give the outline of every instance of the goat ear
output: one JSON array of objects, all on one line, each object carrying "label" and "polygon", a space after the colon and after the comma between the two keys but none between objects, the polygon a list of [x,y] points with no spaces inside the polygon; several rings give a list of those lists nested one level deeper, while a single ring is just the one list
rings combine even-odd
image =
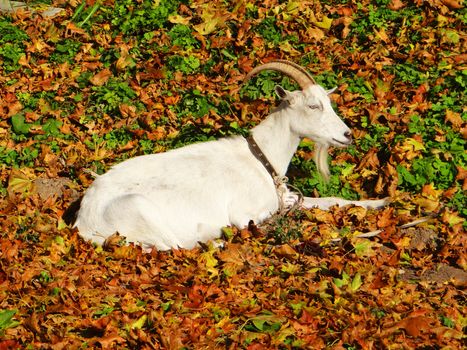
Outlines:
[{"label": "goat ear", "polygon": [[288,100],[289,98],[289,92],[279,85],[276,85],[275,87],[275,91],[278,97],[282,100]]},{"label": "goat ear", "polygon": [[338,87],[337,86],[331,89],[326,91],[328,95],[329,95],[336,91]]}]

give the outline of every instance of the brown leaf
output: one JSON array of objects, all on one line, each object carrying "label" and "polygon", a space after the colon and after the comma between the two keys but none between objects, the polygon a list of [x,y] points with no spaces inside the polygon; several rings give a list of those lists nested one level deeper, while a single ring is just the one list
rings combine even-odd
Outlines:
[{"label": "brown leaf", "polygon": [[39,320],[36,312],[33,312],[26,320],[24,323],[25,326],[32,331],[37,334],[40,334],[41,331],[39,323]]},{"label": "brown leaf", "polygon": [[105,84],[112,75],[112,72],[107,68],[105,68],[93,76],[90,80],[91,83],[96,86],[101,86]]},{"label": "brown leaf", "polygon": [[103,249],[108,250],[112,250],[119,247],[121,244],[125,239],[124,237],[120,236],[121,235],[117,232],[107,237],[102,245]]},{"label": "brown leaf", "polygon": [[153,80],[162,79],[165,77],[164,73],[161,69],[157,69],[153,67],[149,67],[145,69],[145,71],[139,73],[139,76],[141,80]]},{"label": "brown leaf", "polygon": [[120,56],[115,64],[117,70],[121,71],[133,63],[133,60],[129,53],[129,47],[128,47],[124,45],[120,47]]},{"label": "brown leaf", "polygon": [[115,333],[99,338],[98,342],[102,347],[104,349],[108,349],[112,347],[116,344],[121,344],[126,343],[126,339],[122,337],[117,334],[118,333]]},{"label": "brown leaf", "polygon": [[380,163],[377,155],[378,149],[374,147],[374,148],[370,149],[367,153],[363,158],[356,170],[360,170],[366,168],[373,169],[371,170],[377,169],[380,167]]},{"label": "brown leaf", "polygon": [[455,130],[459,130],[462,125],[466,123],[463,121],[461,116],[460,113],[457,113],[447,109],[445,118],[446,122],[448,122],[452,124]]},{"label": "brown leaf", "polygon": [[388,6],[389,9],[394,10],[398,10],[406,6],[401,0],[392,0],[390,4]]},{"label": "brown leaf", "polygon": [[394,208],[390,207],[388,207],[378,214],[377,227],[380,228],[385,228],[389,226],[397,224],[396,223],[396,219],[394,216]]},{"label": "brown leaf", "polygon": [[309,27],[306,34],[308,40],[313,39],[317,41],[321,41],[325,36],[325,32],[321,29],[313,27]]},{"label": "brown leaf", "polygon": [[281,257],[290,258],[288,259],[298,256],[297,252],[288,244],[284,244],[274,248],[274,252],[276,256]]}]

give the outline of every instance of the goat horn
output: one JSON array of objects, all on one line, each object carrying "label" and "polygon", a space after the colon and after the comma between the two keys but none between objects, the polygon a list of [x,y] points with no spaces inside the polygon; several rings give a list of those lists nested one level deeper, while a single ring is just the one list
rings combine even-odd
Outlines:
[{"label": "goat horn", "polygon": [[255,68],[247,74],[244,81],[246,81],[255,75],[264,70],[275,70],[287,75],[296,81],[303,90],[312,85],[317,84],[313,78],[304,68],[297,64],[293,62],[285,60],[275,60],[270,62],[263,64]]}]

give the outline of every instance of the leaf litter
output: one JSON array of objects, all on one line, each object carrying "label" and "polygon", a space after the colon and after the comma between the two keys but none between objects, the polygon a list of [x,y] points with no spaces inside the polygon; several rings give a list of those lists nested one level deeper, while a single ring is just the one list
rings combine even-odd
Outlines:
[{"label": "leaf litter", "polygon": [[[161,1],[154,3],[143,1],[133,8],[123,1],[88,3],[53,1],[66,12],[52,19],[21,11],[0,20],[1,41],[10,51],[0,50],[0,162],[0,349],[27,348],[75,349],[88,348],[230,348],[324,348],[347,349],[398,348],[461,348],[465,342],[466,319],[465,294],[467,264],[465,225],[465,108],[460,101],[465,98],[464,5],[457,1],[414,2],[380,1],[377,6],[368,1],[251,2]],[[356,145],[347,150],[332,150],[330,185],[325,185],[313,176],[312,145],[305,139],[293,161],[291,179],[305,194],[374,197],[392,196],[392,203],[384,210],[366,210],[356,207],[298,210],[274,217],[260,227],[253,222],[246,228],[224,228],[224,246],[207,243],[195,249],[145,253],[116,234],[101,248],[84,241],[62,219],[64,213],[98,174],[120,161],[136,155],[162,151],[194,142],[245,132],[271,111],[273,85],[292,83],[275,75],[261,77],[246,87],[240,87],[245,74],[257,64],[276,58],[288,58],[307,67],[325,87],[340,86],[333,97],[341,116],[353,128]],[[428,214],[432,219],[407,229],[402,226]],[[371,231],[380,233],[368,239],[357,236]]]}]

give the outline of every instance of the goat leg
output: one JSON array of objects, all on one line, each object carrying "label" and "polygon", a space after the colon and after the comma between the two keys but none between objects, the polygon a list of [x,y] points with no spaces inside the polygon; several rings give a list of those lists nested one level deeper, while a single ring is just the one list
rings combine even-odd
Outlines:
[{"label": "goat leg", "polygon": [[327,210],[331,207],[335,205],[343,206],[348,205],[352,205],[361,206],[368,209],[375,209],[383,207],[390,202],[389,197],[383,199],[373,200],[362,200],[358,201],[346,200],[341,198],[335,197],[328,197],[320,198],[304,197],[303,200],[302,207],[306,209],[317,208],[324,210]]}]

